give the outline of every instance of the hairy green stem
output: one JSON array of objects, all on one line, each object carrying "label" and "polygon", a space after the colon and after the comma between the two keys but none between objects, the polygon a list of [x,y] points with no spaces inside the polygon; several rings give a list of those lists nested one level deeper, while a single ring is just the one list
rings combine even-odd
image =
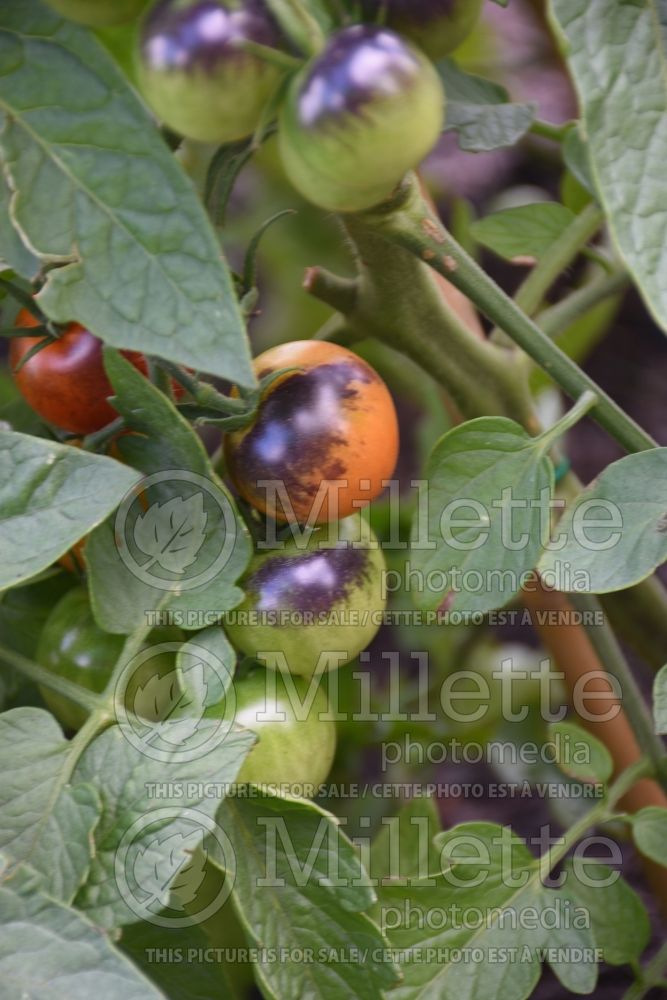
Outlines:
[{"label": "hairy green stem", "polygon": [[544,881],[553,869],[585,835],[593,827],[612,818],[614,814],[614,807],[640,779],[653,775],[653,766],[649,760],[641,759],[624,770],[609,788],[605,797],[566,831],[558,844],[540,858],[540,875]]},{"label": "hairy green stem", "polygon": [[606,671],[617,679],[620,687],[622,703],[643,754],[652,760],[657,775],[664,785],[667,781],[666,760],[666,748],[661,738],[655,734],[651,715],[626,659],[613,631],[607,622],[599,599],[593,594],[571,594],[570,598],[574,606],[579,610],[586,613],[585,620],[598,621],[602,615],[604,623],[584,627],[590,641]]},{"label": "hairy green stem", "polygon": [[[383,238],[414,255],[416,259],[423,261],[447,279],[470,299],[478,309],[500,328],[552,377],[571,398],[576,399],[588,389],[598,394],[598,402],[590,415],[630,453],[654,448],[657,442],[637,424],[572,360],[559,349],[540,328],[476,263],[450,235],[424,201],[415,178],[410,177],[393,200],[364,215],[364,224],[373,229],[378,239]],[[429,351],[427,346],[424,361],[430,367]]]},{"label": "hairy green stem", "polygon": [[515,353],[478,338],[449,306],[429,269],[408,251],[392,246],[376,228],[373,221],[363,216],[349,216],[344,222],[358,253],[358,279],[352,285],[319,271],[310,277],[309,289],[343,313],[347,326],[366,337],[373,336],[415,361],[443,386],[463,416],[471,418],[492,412],[512,417],[538,430],[525,379],[517,377]]}]

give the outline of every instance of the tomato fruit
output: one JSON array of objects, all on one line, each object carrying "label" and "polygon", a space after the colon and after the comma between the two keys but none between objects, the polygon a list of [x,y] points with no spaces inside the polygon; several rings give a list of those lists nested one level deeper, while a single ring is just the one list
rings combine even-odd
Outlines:
[{"label": "tomato fruit", "polygon": [[178,133],[195,140],[226,143],[251,134],[257,125],[263,108],[285,75],[284,69],[242,48],[245,41],[273,48],[284,47],[285,43],[277,24],[263,0],[166,0],[160,0],[147,13],[140,27],[138,57],[138,76],[141,90],[158,117],[167,125]]},{"label": "tomato fruit", "polygon": [[[317,670],[337,668],[353,659],[370,644],[379,629],[381,615],[385,607],[384,582],[384,557],[375,537],[364,519],[358,515],[329,528],[314,531],[305,547],[292,537],[283,547],[256,555],[240,584],[247,594],[244,602],[223,621],[230,640],[245,654],[265,660],[267,666],[281,668],[280,656],[284,656],[290,673],[311,677]],[[280,654],[273,661],[271,654]]]},{"label": "tomato fruit", "polygon": [[[236,779],[239,784],[250,783],[260,785],[319,785],[327,779],[334,757],[336,746],[336,728],[334,720],[319,718],[327,712],[327,698],[320,684],[317,688],[310,706],[308,702],[309,685],[299,677],[293,679],[295,693],[293,697],[280,674],[256,666],[246,675],[234,679],[236,702],[235,723],[255,732],[259,739],[244,762]],[[224,716],[224,702],[206,711],[209,717]]]},{"label": "tomato fruit", "polygon": [[[87,592],[84,588],[74,587],[53,608],[42,629],[35,656],[37,662],[57,675],[74,682],[94,693],[100,693],[104,690],[125,643],[125,636],[108,634],[98,626],[94,619]],[[142,694],[141,690],[152,676],[170,673],[174,668],[174,655],[162,652],[147,660],[132,678],[127,687],[125,698],[128,709],[146,718],[160,718],[159,709],[152,698]],[[82,726],[88,715],[87,710],[66,697],[44,686],[40,690],[46,704],[66,731],[76,731]],[[165,627],[154,630],[146,640],[146,647],[161,643],[182,641],[182,633],[177,629]]]},{"label": "tomato fruit", "polygon": [[418,50],[391,30],[358,24],[332,35],[324,52],[308,64],[293,80],[280,115],[279,130],[280,150],[286,173],[297,190],[313,203],[331,211],[350,212],[368,209],[389,197],[407,171],[417,165],[435,145],[443,126],[445,101],[443,89],[432,63]]},{"label": "tomato fruit", "polygon": [[457,48],[472,30],[479,17],[483,0],[365,0],[365,10],[373,16],[382,8],[386,10],[386,22],[388,26],[408,38],[416,44],[434,60],[440,59]]},{"label": "tomato fruit", "polygon": [[63,16],[75,22],[94,27],[103,27],[117,25],[130,20],[137,16],[146,5],[147,0],[47,0],[50,6]]},{"label": "tomato fruit", "polygon": [[323,523],[345,517],[374,499],[394,472],[398,454],[398,425],[393,401],[382,379],[366,362],[343,347],[318,341],[298,341],[274,348],[257,357],[253,366],[259,379],[282,369],[296,369],[271,383],[258,409],[254,422],[248,427],[228,434],[225,444],[227,467],[239,493],[259,510],[281,521]]},{"label": "tomato fruit", "polygon": [[[44,419],[62,429],[73,433],[86,434],[100,429],[117,417],[117,413],[107,401],[113,390],[104,369],[101,341],[78,323],[70,323],[59,339],[45,347],[26,362],[14,376],[17,387],[28,404]],[[29,350],[44,337],[13,337],[10,346],[9,357],[11,368],[16,368]],[[147,374],[147,364],[143,353],[132,351],[121,351],[123,355],[143,374]],[[27,310],[21,310],[16,321],[16,326],[28,328],[38,325],[38,320]],[[172,383],[176,397],[183,394],[182,388]]]}]

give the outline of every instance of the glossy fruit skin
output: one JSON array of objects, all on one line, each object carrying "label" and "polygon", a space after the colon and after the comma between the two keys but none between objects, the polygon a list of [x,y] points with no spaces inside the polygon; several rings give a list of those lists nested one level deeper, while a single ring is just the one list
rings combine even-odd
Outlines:
[{"label": "glossy fruit skin", "polygon": [[417,44],[431,59],[439,60],[457,48],[473,29],[480,15],[483,0],[382,0],[366,0],[365,11],[372,16],[377,14],[382,5],[386,10],[386,25]]},{"label": "glossy fruit skin", "polygon": [[[106,687],[112,670],[124,646],[125,636],[108,634],[95,623],[86,589],[75,586],[54,606],[43,627],[37,647],[35,658],[43,667],[95,693],[101,693]],[[142,716],[153,717],[152,704],[136,695],[138,686],[143,686],[152,675],[166,673],[173,670],[173,656],[163,653],[146,661],[143,669],[128,686],[126,704]],[[44,701],[66,731],[76,731],[82,726],[88,715],[86,709],[60,694],[45,687],[39,687]],[[146,646],[166,642],[173,642],[182,640],[181,631],[171,628],[159,628],[150,634]]]},{"label": "glossy fruit skin", "polygon": [[78,23],[93,27],[105,27],[117,25],[127,22],[138,16],[142,9],[146,6],[147,0],[47,0],[49,5],[63,16]]},{"label": "glossy fruit skin", "polygon": [[233,4],[226,0],[159,0],[145,15],[140,28],[137,61],[140,89],[159,118],[176,132],[194,140],[225,143],[251,135],[258,123],[263,108],[286,73],[283,69],[241,48],[243,40],[274,48],[285,48],[285,42],[278,27],[263,0],[246,0]]},{"label": "glossy fruit skin", "polygon": [[[14,376],[18,388],[29,405],[43,418],[64,430],[74,433],[86,434],[98,430],[118,416],[106,399],[114,393],[104,370],[101,341],[79,324],[72,322],[58,340],[34,355]],[[12,339],[9,354],[10,365],[14,369],[30,349],[44,337],[21,337]],[[145,358],[138,352],[124,351],[124,356],[145,375],[147,368]],[[22,310],[17,317],[16,326],[29,328],[38,325],[37,319],[27,310]]]},{"label": "glossy fruit skin", "polygon": [[[59,339],[37,353],[14,374],[16,385],[26,401],[43,419],[66,431],[78,434],[87,434],[101,429],[119,415],[107,401],[113,390],[105,372],[102,353],[103,343],[79,323],[70,323]],[[44,337],[25,337],[12,338],[9,353],[10,366],[13,370],[29,350]],[[149,371],[143,353],[126,350],[119,352],[144,375]],[[21,310],[16,320],[16,326],[28,328],[38,325],[38,320],[27,310]],[[177,399],[183,395],[184,389],[172,381],[172,389]]]},{"label": "glossy fruit skin", "polygon": [[[309,685],[298,677],[293,680],[297,699],[293,705],[289,692],[281,675],[256,666],[247,675],[234,679],[236,702],[235,723],[256,733],[259,739],[244,762],[236,780],[240,784],[250,783],[260,785],[311,786],[315,788],[323,783],[329,774],[336,750],[336,727],[334,721],[318,717],[327,713],[328,703],[322,686],[318,686],[307,716],[302,706],[307,703]],[[206,711],[209,717],[224,716],[224,703]],[[257,718],[262,715],[270,715],[269,719]]]},{"label": "glossy fruit skin", "polygon": [[288,178],[304,197],[323,208],[341,213],[367,210],[390,196],[406,172],[418,165],[436,144],[444,123],[445,95],[434,66],[420,51],[392,31],[372,26],[356,25],[332,35],[324,52],[309,63],[292,81],[280,115],[279,138],[281,155]]},{"label": "glossy fruit skin", "polygon": [[[319,341],[297,341],[271,349],[255,359],[254,368],[259,380],[280,369],[294,368],[298,370],[271,384],[259,407],[254,423],[250,427],[228,434],[225,443],[227,466],[238,492],[256,508],[277,520],[319,524],[345,517],[374,500],[395,471],[399,445],[398,426],[394,403],[382,379],[366,362],[343,347]],[[291,510],[280,502],[280,495],[260,483],[281,482],[291,505]]]},{"label": "glossy fruit skin", "polygon": [[357,515],[337,525],[314,531],[305,547],[292,537],[284,547],[255,555],[240,585],[247,592],[244,602],[223,621],[230,640],[246,655],[256,657],[272,669],[284,669],[285,660],[290,673],[310,677],[317,671],[337,668],[349,662],[368,646],[378,632],[386,602],[384,590],[384,557],[370,528],[364,519]]}]

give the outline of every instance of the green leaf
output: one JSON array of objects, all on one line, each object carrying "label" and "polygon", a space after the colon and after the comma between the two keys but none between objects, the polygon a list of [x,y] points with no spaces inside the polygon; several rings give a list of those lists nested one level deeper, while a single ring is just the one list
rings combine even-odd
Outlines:
[{"label": "green leaf", "polygon": [[405,981],[393,992],[397,1000],[415,1000],[433,996],[441,1000],[498,996],[505,1000],[526,1000],[540,979],[540,963],[547,960],[563,986],[576,993],[590,993],[596,984],[597,964],[582,959],[579,949],[593,949],[591,930],[579,927],[573,920],[546,918],[545,911],[563,912],[573,903],[567,889],[550,890],[541,885],[538,865],[521,839],[508,828],[482,822],[462,824],[434,838],[441,853],[443,872],[428,879],[417,879],[404,886],[386,885],[380,889],[383,918],[392,945],[406,958],[402,964]]},{"label": "green leaf", "polygon": [[416,797],[404,805],[396,816],[385,818],[379,832],[371,845],[370,864],[370,874],[373,879],[380,880],[424,877],[431,873],[440,871],[440,854],[433,845],[434,836],[441,831],[441,826],[437,803],[433,798]]},{"label": "green leaf", "polygon": [[[142,922],[123,928],[119,948],[172,1000],[215,1000],[236,996],[226,976],[227,963],[222,955],[215,955],[215,960],[211,961],[211,943],[221,949],[229,944],[224,941],[211,942],[200,927],[180,927],[158,926],[149,922]],[[168,921],[169,912],[164,910],[159,916]],[[169,961],[155,960],[156,955],[169,957]]]},{"label": "green leaf", "polygon": [[591,170],[589,145],[583,138],[578,127],[574,126],[567,133],[562,145],[563,158],[568,169],[582,187],[595,197],[597,197],[594,181]]},{"label": "green leaf", "polygon": [[40,261],[26,246],[14,225],[10,216],[10,191],[7,184],[0,173],[0,259],[8,264],[13,270],[29,279],[35,278],[40,269]]},{"label": "green leaf", "polygon": [[0,715],[0,796],[2,822],[0,826],[0,848],[13,864],[27,862],[43,876],[43,883],[50,894],[65,902],[70,902],[87,877],[92,859],[90,838],[99,816],[100,804],[95,790],[88,784],[74,788],[63,781],[62,776],[66,770],[71,748],[54,718],[42,709],[21,707]]},{"label": "green leaf", "polygon": [[667,809],[655,806],[649,806],[632,815],[629,819],[631,823],[634,842],[639,851],[646,857],[662,865],[667,867]]},{"label": "green leaf", "polygon": [[254,385],[247,339],[227,268],[222,260],[220,247],[191,184],[162,141],[146,111],[103,46],[88,31],[60,18],[36,0],[5,0],[0,13],[0,107],[8,117],[0,139],[0,155],[14,195],[11,212],[24,238],[44,262],[58,263],[37,299],[47,315],[60,323],[75,318],[103,340],[120,348],[136,349],[222,376],[249,388]]},{"label": "green leaf", "polygon": [[667,448],[656,449],[627,456],[609,466],[569,506],[555,530],[556,548],[549,548],[541,558],[539,568],[561,590],[572,592],[605,593],[624,589],[646,578],[667,559]]},{"label": "green leaf", "polygon": [[579,726],[570,722],[560,722],[549,725],[549,738],[555,743],[557,750],[555,762],[566,775],[584,783],[601,784],[607,783],[613,774],[614,764],[611,755],[605,745],[597,738]]},{"label": "green leaf", "polygon": [[485,612],[504,606],[515,596],[538,561],[548,528],[537,504],[552,496],[554,467],[544,453],[545,444],[532,438],[516,423],[505,418],[481,417],[455,428],[443,436],[436,446],[427,464],[428,492],[413,525],[410,556],[412,569],[418,570],[417,585],[412,585],[412,594],[417,606],[431,610],[438,608]]},{"label": "green leaf", "polygon": [[[189,860],[192,850],[199,846],[211,827],[208,823],[224,797],[225,787],[233,782],[243,761],[256,739],[253,733],[246,731],[227,731],[221,741],[189,760],[186,739],[173,740],[174,750],[152,755],[149,731],[144,752],[132,745],[120,727],[114,726],[100,735],[87,747],[73,775],[73,783],[91,784],[103,790],[103,811],[94,836],[95,849],[88,879],[75,898],[75,905],[108,930],[164,908],[169,885]],[[198,741],[214,734],[216,723],[210,720],[193,719]],[[210,784],[214,781],[216,794],[211,794]],[[127,844],[125,856],[121,850],[123,844]]]},{"label": "green leaf", "polygon": [[572,75],[581,108],[584,134],[587,138],[594,181],[608,219],[611,235],[657,322],[667,331],[667,286],[663,278],[667,268],[667,206],[663,165],[667,156],[667,83],[664,4],[655,0],[550,0],[550,14]]},{"label": "green leaf", "polygon": [[113,633],[129,633],[146,621],[146,613],[166,608],[179,615],[179,622],[184,628],[197,630],[218,620],[224,612],[239,604],[243,592],[235,585],[250,559],[251,549],[248,532],[227,489],[215,473],[200,439],[170,401],[119,354],[107,348],[104,355],[107,371],[116,394],[114,405],[130,427],[139,432],[119,439],[119,449],[124,457],[150,477],[144,492],[89,536],[85,556],[90,572],[91,597],[95,616],[102,628]]},{"label": "green leaf", "polygon": [[23,872],[0,886],[0,979],[6,1000],[18,1000],[29,997],[48,997],[54,1000],[90,1000],[91,996],[104,1000],[121,997],[125,1000],[166,1000],[166,995],[159,990],[121,953],[114,947],[108,937],[79,913],[57,902],[41,891],[38,882]]},{"label": "green leaf", "polygon": [[447,97],[446,131],[456,131],[460,148],[469,152],[482,152],[513,145],[529,130],[535,118],[536,110],[534,105],[511,103],[507,91],[501,86],[481,77],[465,73],[450,59],[443,59],[437,65]]},{"label": "green leaf", "polygon": [[0,588],[12,586],[35,575],[50,565],[113,511],[125,495],[142,478],[137,472],[109,458],[28,435],[0,430],[0,544],[3,550],[0,565]]},{"label": "green leaf", "polygon": [[653,693],[653,712],[654,716],[655,732],[662,735],[667,734],[667,664],[660,669],[654,680]]},{"label": "green leaf", "polygon": [[571,210],[556,202],[543,202],[498,211],[471,224],[472,235],[478,242],[492,250],[500,256],[511,261],[520,258],[540,259],[576,218]]},{"label": "green leaf", "polygon": [[[396,968],[383,957],[388,944],[375,924],[364,913],[376,899],[354,849],[341,830],[335,818],[310,802],[260,794],[256,797],[227,799],[218,817],[234,847],[235,865],[234,905],[243,925],[255,944],[265,949],[288,949],[296,958],[274,963],[261,956],[255,971],[263,991],[270,997],[305,997],[337,1000],[341,995],[370,1000],[384,996],[381,990],[391,988],[397,980]],[[299,949],[312,949],[316,961],[306,964],[296,959]]]},{"label": "green leaf", "polygon": [[639,960],[650,939],[651,929],[647,911],[639,896],[618,873],[601,863],[587,860],[581,863],[583,879],[578,877],[573,862],[568,859],[564,866],[568,884],[576,901],[584,905],[589,913],[596,946],[603,950],[605,962],[612,965],[630,964]]}]

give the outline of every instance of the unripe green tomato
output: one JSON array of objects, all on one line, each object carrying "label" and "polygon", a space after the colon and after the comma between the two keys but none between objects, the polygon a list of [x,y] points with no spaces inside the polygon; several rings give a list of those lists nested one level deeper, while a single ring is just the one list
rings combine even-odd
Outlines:
[{"label": "unripe green tomato", "polygon": [[[125,643],[125,636],[106,633],[95,622],[87,593],[84,588],[77,587],[69,591],[53,608],[43,627],[36,650],[36,660],[46,669],[95,693],[100,693],[104,690]],[[146,660],[131,678],[126,690],[125,701],[128,710],[148,719],[156,719],[156,708],[154,698],[140,691],[156,673],[161,676],[174,670],[174,655],[162,652]],[[87,710],[70,699],[42,685],[40,691],[47,705],[66,731],[77,731],[89,716]],[[182,641],[180,630],[169,628],[158,628],[148,637],[145,648],[161,643]]]},{"label": "unripe green tomato", "polygon": [[[336,746],[336,729],[334,721],[320,717],[327,713],[328,704],[326,695],[319,683],[309,706],[309,684],[300,678],[291,678],[294,689],[294,696],[279,673],[255,667],[246,675],[234,679],[236,702],[235,723],[256,733],[258,740],[241,767],[236,780],[239,784],[250,783],[260,785],[318,786],[326,780],[334,758]],[[224,717],[225,707],[223,703],[207,710],[207,717]]]},{"label": "unripe green tomato", "polygon": [[361,211],[373,207],[390,196],[408,170],[415,168],[434,146],[443,128],[445,99],[441,82],[432,64],[421,52],[394,32],[372,26],[356,25],[332,35],[324,52],[309,63],[292,81],[280,115],[279,138],[281,155],[288,178],[303,196],[326,210],[345,212]]},{"label": "unripe green tomato", "polygon": [[93,27],[106,27],[121,24],[135,18],[146,5],[147,0],[47,0],[50,6],[63,16],[78,23]]},{"label": "unripe green tomato", "polygon": [[365,0],[365,11],[375,16],[382,7],[386,10],[386,24],[415,43],[434,60],[440,59],[457,48],[470,33],[478,20],[482,6],[483,0]]},{"label": "unripe green tomato", "polygon": [[280,670],[285,660],[290,673],[309,677],[319,670],[336,668],[353,659],[370,644],[379,629],[386,602],[384,591],[384,557],[370,528],[361,516],[357,515],[313,532],[306,546],[291,538],[284,547],[255,555],[241,583],[247,599],[225,619],[225,629],[232,642],[246,655],[259,658],[268,666]]},{"label": "unripe green tomato", "polygon": [[273,48],[285,48],[286,43],[270,11],[262,0],[159,0],[145,15],[140,26],[137,59],[137,70],[140,89],[159,118],[177,133],[197,141],[225,143],[251,135],[258,123],[263,109],[285,75],[285,69],[244,49],[244,41]]}]

